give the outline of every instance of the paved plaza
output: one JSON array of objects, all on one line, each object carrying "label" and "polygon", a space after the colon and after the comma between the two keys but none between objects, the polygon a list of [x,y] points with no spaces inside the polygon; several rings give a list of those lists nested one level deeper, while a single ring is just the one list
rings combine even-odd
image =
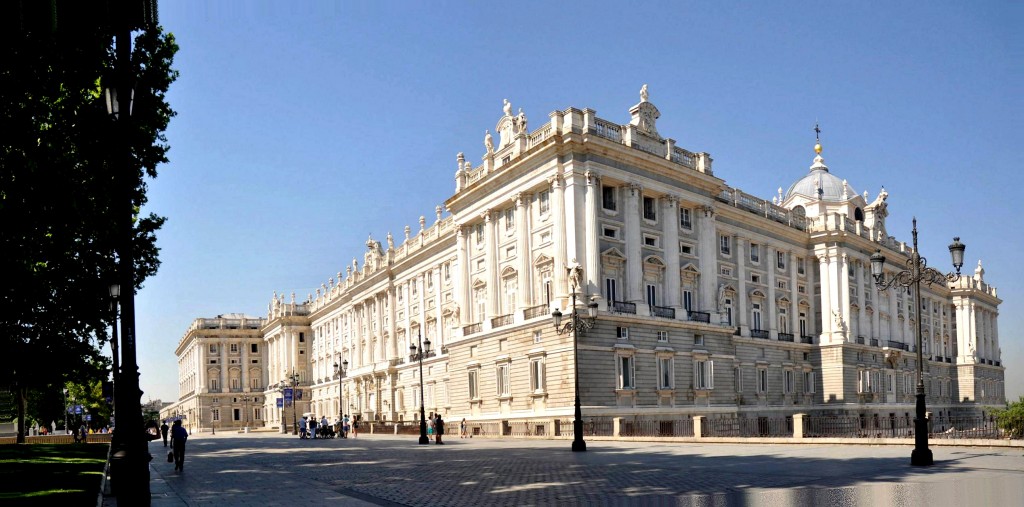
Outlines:
[{"label": "paved plaza", "polygon": [[[417,446],[417,436],[361,435],[356,439],[307,440],[271,433],[221,434],[190,437],[184,473],[175,473],[161,442],[151,442],[153,504],[160,507],[184,505],[250,506],[381,505],[388,506],[687,505],[1024,505],[1024,452],[1019,448],[932,447],[937,465],[923,469],[909,466],[911,446],[710,444],[639,442],[589,440],[587,453],[571,453],[568,440],[446,439],[446,445]],[[112,498],[105,505],[117,505]]]}]

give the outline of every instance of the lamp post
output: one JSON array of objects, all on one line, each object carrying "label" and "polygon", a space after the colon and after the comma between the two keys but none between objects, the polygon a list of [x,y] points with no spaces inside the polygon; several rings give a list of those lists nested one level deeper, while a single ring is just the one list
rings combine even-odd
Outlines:
[{"label": "lamp post", "polygon": [[120,364],[118,350],[118,332],[117,328],[118,318],[118,300],[120,296],[120,284],[109,284],[108,291],[111,298],[110,305],[110,309],[113,314],[111,349],[112,355],[112,366],[113,388],[112,396],[113,400],[113,409],[112,418],[116,421],[119,398],[117,394],[121,391],[120,387]]},{"label": "lamp post", "polygon": [[[339,389],[338,393],[339,397],[339,408],[338,419],[339,423],[343,424],[343,406],[342,393],[343,381],[348,364],[348,360],[343,360],[339,363],[334,363],[335,371],[339,379]],[[341,355],[339,353],[339,359],[341,359]]]},{"label": "lamp post", "polygon": [[417,352],[417,345],[409,345],[413,356],[417,358],[419,362],[420,392],[420,431],[419,444],[424,445],[429,444],[429,440],[427,436],[427,425],[425,419],[425,413],[424,384],[422,362],[424,354],[424,345],[429,349],[430,343],[429,338],[423,342],[421,333],[418,333],[419,352]]},{"label": "lamp post", "polygon": [[293,368],[291,375],[288,376],[289,384],[292,390],[292,401],[291,403],[293,415],[293,434],[297,434],[298,431],[297,426],[297,418],[296,411],[297,413],[296,396],[296,392],[295,388],[298,383],[299,376]]},{"label": "lamp post", "polygon": [[244,395],[241,399],[243,403],[243,411],[245,411],[245,421],[244,432],[248,433],[249,429],[248,403],[254,399],[248,395]]},{"label": "lamp post", "polygon": [[571,330],[573,339],[575,404],[574,409],[574,437],[572,445],[572,452],[586,452],[586,444],[583,438],[583,428],[580,399],[578,357],[578,336],[580,332],[584,332],[592,328],[596,321],[598,304],[593,300],[587,305],[588,317],[580,318],[577,311],[576,300],[579,282],[582,278],[582,268],[577,265],[567,269],[571,283],[572,311],[570,321],[562,325],[562,313],[556,308],[552,313],[555,328],[557,333],[561,335]]},{"label": "lamp post", "polygon": [[63,388],[64,401],[65,411],[65,433],[67,433],[69,428],[69,408],[67,402],[67,395],[68,391],[67,388]]},{"label": "lamp post", "polygon": [[[922,280],[927,286],[936,283],[949,283],[959,280],[965,245],[959,241],[959,237],[954,237],[954,241],[949,246],[955,273],[944,274],[933,268],[928,268],[926,259],[919,254],[916,216],[913,220],[913,254],[906,262],[907,269],[898,272],[890,279],[886,280],[884,270],[885,256],[878,250],[870,257],[872,274],[877,288],[882,291],[892,287],[912,288],[916,298],[920,298],[920,287]],[[922,340],[922,320],[918,309],[916,337],[917,373],[915,435],[915,446],[911,456],[911,466],[929,466],[933,464],[933,456],[928,446],[928,431],[926,417],[926,407],[923,377]]]}]

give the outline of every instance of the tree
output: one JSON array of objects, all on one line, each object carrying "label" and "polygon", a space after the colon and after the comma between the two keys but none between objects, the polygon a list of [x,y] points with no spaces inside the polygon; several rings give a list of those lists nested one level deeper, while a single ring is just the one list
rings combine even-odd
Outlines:
[{"label": "tree", "polygon": [[1006,409],[998,409],[994,411],[997,425],[1004,430],[1009,438],[1016,439],[1024,438],[1024,395],[1016,402],[1007,402]]},{"label": "tree", "polygon": [[[114,322],[106,297],[108,285],[116,280],[116,228],[123,198],[110,189],[124,187],[125,177],[133,181],[135,274],[135,291],[160,267],[155,234],[166,220],[156,215],[140,216],[138,212],[146,202],[146,176],[154,178],[169,149],[163,134],[173,113],[164,95],[178,74],[170,67],[177,48],[174,37],[156,26],[137,33],[132,53],[135,97],[130,131],[117,133],[124,138],[116,140],[114,125],[107,113],[101,85],[112,73],[114,61],[113,38],[98,15],[72,2],[41,3],[65,10],[53,18],[66,24],[27,22],[5,32],[0,55],[0,177],[0,259],[4,267],[0,303],[5,309],[0,319],[0,384],[15,394],[19,423],[19,441],[23,441],[28,393],[68,382],[87,384],[97,380],[94,365],[103,364],[101,348],[108,339],[107,328]],[[113,157],[127,145],[131,155],[127,173],[123,159],[113,164]],[[32,19],[28,8],[10,19]]]}]

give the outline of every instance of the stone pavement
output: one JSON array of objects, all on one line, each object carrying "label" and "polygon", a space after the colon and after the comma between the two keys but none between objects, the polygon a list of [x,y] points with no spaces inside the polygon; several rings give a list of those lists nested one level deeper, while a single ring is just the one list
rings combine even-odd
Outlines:
[{"label": "stone pavement", "polygon": [[[923,469],[909,466],[910,445],[698,444],[588,440],[588,453],[571,453],[569,440],[447,439],[445,446],[419,446],[416,436],[362,435],[355,439],[305,440],[273,433],[194,435],[189,439],[184,472],[174,473],[159,442],[150,443],[155,459],[151,465],[153,506],[252,506],[381,505],[387,506],[686,505],[1024,505],[1024,452],[1019,448],[931,447],[937,464]],[[117,505],[108,497],[103,505]]]}]

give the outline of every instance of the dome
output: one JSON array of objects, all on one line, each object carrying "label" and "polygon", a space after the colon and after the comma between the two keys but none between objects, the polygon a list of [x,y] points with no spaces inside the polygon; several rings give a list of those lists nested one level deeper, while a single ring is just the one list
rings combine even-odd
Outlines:
[{"label": "dome", "polygon": [[857,195],[856,191],[846,183],[846,181],[830,173],[820,154],[820,149],[817,145],[814,150],[819,153],[815,158],[808,174],[790,186],[785,196],[785,201],[796,195],[802,195],[808,198],[817,200],[844,202]]}]

